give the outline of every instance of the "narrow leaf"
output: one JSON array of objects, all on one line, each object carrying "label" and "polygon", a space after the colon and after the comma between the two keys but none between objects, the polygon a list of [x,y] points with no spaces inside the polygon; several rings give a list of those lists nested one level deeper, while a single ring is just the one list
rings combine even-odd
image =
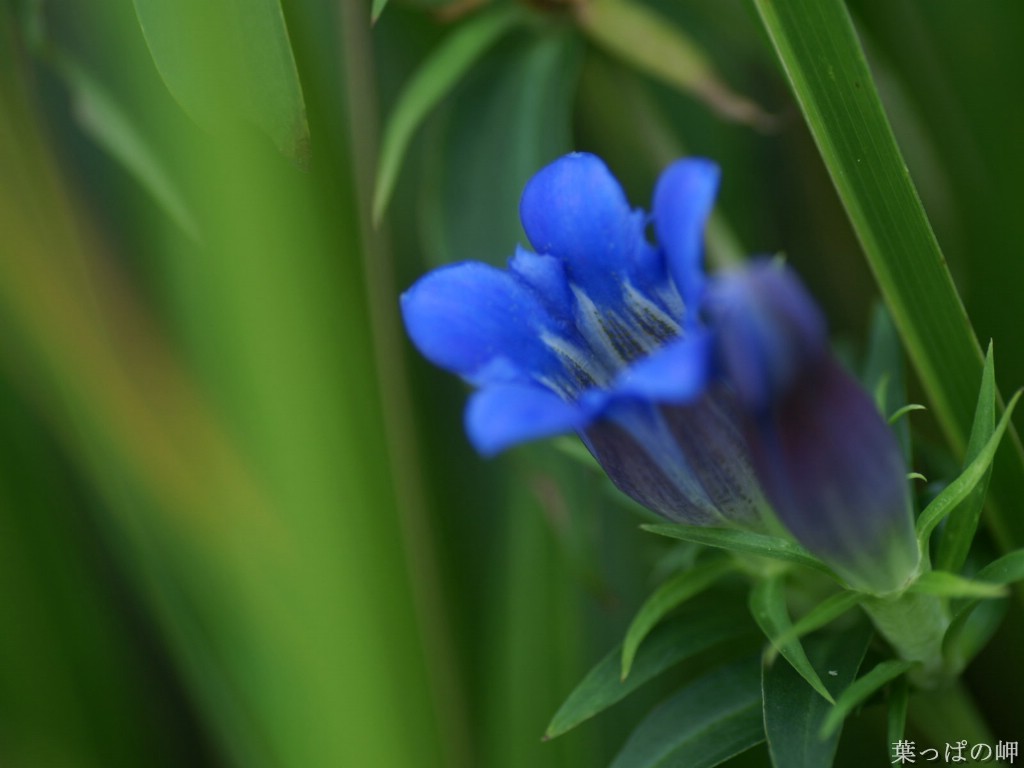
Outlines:
[{"label": "narrow leaf", "polygon": [[675,766],[690,768],[710,768],[764,741],[764,727],[762,721],[759,664],[755,656],[720,668],[697,679],[657,707],[640,723],[612,764],[612,768],[649,768]]},{"label": "narrow leaf", "polygon": [[678,573],[657,588],[643,604],[627,630],[622,649],[622,667],[621,676],[623,680],[627,678],[638,648],[651,630],[671,611],[717,582],[721,577],[733,570],[733,566],[728,560],[719,559]]},{"label": "narrow leaf", "polygon": [[788,643],[825,626],[861,603],[864,598],[863,593],[848,591],[842,591],[824,600],[797,621],[786,631],[776,638],[775,642],[783,646]]},{"label": "narrow leaf", "polygon": [[909,686],[905,678],[900,677],[892,685],[888,701],[887,731],[888,735],[887,739],[888,743],[893,744],[904,739],[909,695]]},{"label": "narrow leaf", "polygon": [[[803,679],[787,664],[777,663],[764,668],[762,678],[765,730],[772,763],[777,768],[826,768],[832,764],[839,739],[839,732],[822,741],[817,735],[830,709],[829,704],[806,685]],[[808,657],[815,667],[828,670],[824,681],[835,695],[839,695],[852,683],[861,664],[873,633],[869,622],[863,621],[855,629],[838,633],[818,634],[809,639],[805,646]]]},{"label": "narrow leaf", "polygon": [[859,705],[888,682],[900,676],[911,668],[915,662],[899,660],[888,660],[880,663],[869,672],[850,685],[838,698],[835,705],[828,715],[819,733],[824,739],[838,731],[846,717]]},{"label": "narrow leaf", "polygon": [[[961,606],[954,615],[943,639],[943,654],[957,668],[969,661],[975,649],[980,647],[977,642],[964,639],[969,621],[980,603],[980,599],[972,599]],[[992,584],[1007,585],[1024,580],[1024,548],[1008,554],[994,561],[983,568],[976,574],[975,578]]]},{"label": "narrow leaf", "polygon": [[706,528],[677,524],[649,524],[641,526],[644,530],[660,535],[741,553],[758,555],[764,557],[793,563],[815,569],[832,577],[836,578],[830,569],[823,563],[797,544],[782,538],[732,529]]},{"label": "narrow leaf", "polygon": [[81,128],[119,163],[153,199],[169,218],[187,235],[194,240],[198,240],[199,233],[196,219],[160,156],[129,116],[100,83],[68,56],[54,53],[53,58],[55,65],[65,78],[72,95],[74,113]]},{"label": "narrow leaf", "polygon": [[197,123],[216,133],[233,132],[241,122],[250,123],[267,135],[282,154],[301,163],[308,159],[309,134],[302,91],[288,33],[279,0],[251,0],[242,6],[223,0],[134,0],[136,12],[156,67],[173,96]]},{"label": "narrow leaf", "polygon": [[751,613],[773,646],[812,688],[829,703],[833,703],[833,698],[808,658],[799,640],[791,640],[782,645],[775,640],[792,628],[785,600],[783,578],[776,577],[760,581],[751,593],[750,602]]},{"label": "narrow leaf", "polygon": [[974,491],[983,480],[992,462],[1002,436],[1008,425],[1014,409],[1021,395],[1019,390],[1010,401],[996,429],[980,452],[961,474],[935,498],[921,514],[917,522],[917,535],[923,551],[927,551],[927,542],[932,532],[941,520]]},{"label": "narrow leaf", "polygon": [[[955,451],[965,449],[982,366],[981,350],[891,130],[844,1],[840,0],[753,0],[857,236],[928,397],[929,404]],[[990,507],[993,530],[1004,549],[1024,540],[1024,516],[1011,514],[1024,494],[1024,452],[1014,434],[1012,450],[1002,451],[993,483],[997,505]]]},{"label": "narrow leaf", "polygon": [[946,598],[954,599],[959,598],[991,598],[1005,596],[1006,588],[1000,584],[977,580],[968,579],[953,573],[941,571],[931,571],[919,577],[911,587],[911,591],[935,595]]},{"label": "narrow leaf", "polygon": [[371,12],[371,22],[375,24],[379,18],[387,4],[388,0],[373,0]]},{"label": "narrow leaf", "polygon": [[[950,513],[939,543],[935,566],[939,570],[955,572],[960,570],[965,561],[975,534],[982,510],[992,470],[991,464],[977,485]],[[964,463],[965,469],[979,454],[995,430],[996,399],[993,348],[990,342],[987,352],[972,426]]]},{"label": "narrow leaf", "polygon": [[586,676],[555,714],[545,734],[546,739],[554,738],[617,702],[649,680],[676,664],[704,650],[751,633],[752,627],[745,620],[743,612],[735,609],[711,610],[705,604],[689,607],[678,617],[653,630],[635,656],[630,676],[624,681],[620,676],[621,649],[617,647],[604,657]]},{"label": "narrow leaf", "polygon": [[721,79],[700,46],[680,29],[645,5],[631,0],[595,0],[579,7],[578,17],[580,25],[591,40],[604,49],[644,73],[702,101],[722,117],[763,129],[771,128],[776,121],[751,100],[736,93]]},{"label": "narrow leaf", "polygon": [[386,209],[399,173],[405,152],[416,130],[428,114],[454,87],[480,57],[504,35],[527,18],[522,8],[514,5],[493,8],[478,14],[450,34],[421,66],[401,91],[385,126],[376,176],[373,206],[374,223],[379,223]]}]

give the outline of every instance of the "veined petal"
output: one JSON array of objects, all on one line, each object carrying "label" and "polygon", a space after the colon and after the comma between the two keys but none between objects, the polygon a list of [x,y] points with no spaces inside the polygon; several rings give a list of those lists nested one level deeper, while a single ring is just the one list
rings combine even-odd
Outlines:
[{"label": "veined petal", "polygon": [[785,395],[801,375],[827,353],[826,325],[822,314],[797,277],[789,268],[765,260],[714,279],[708,290],[706,310],[710,322],[716,331],[718,357],[746,409],[756,412],[763,412]]},{"label": "veined petal", "polygon": [[619,183],[599,158],[585,153],[575,153],[566,156],[545,167],[531,179],[524,190],[520,205],[520,215],[524,229],[532,245],[539,252],[564,260],[569,280],[580,288],[599,306],[616,307],[622,302],[621,287],[630,273],[630,265],[645,243],[643,233],[643,214],[632,210]]},{"label": "veined petal", "polygon": [[780,520],[805,547],[828,563],[855,588],[881,594],[903,587],[918,565],[919,554],[912,525],[905,467],[898,441],[865,392],[831,356],[827,356],[810,372],[804,374],[790,392],[777,403],[770,420],[762,417],[751,422],[748,437],[759,478]]},{"label": "veined petal", "polygon": [[402,295],[401,306],[406,327],[412,340],[421,353],[437,365],[459,374],[477,385],[496,381],[528,381],[556,375],[562,368],[556,356],[542,340],[543,335],[555,332],[555,322],[534,292],[510,273],[481,263],[465,262],[436,270],[423,277]]},{"label": "veined petal", "polygon": [[656,185],[653,202],[653,221],[658,240],[666,256],[669,270],[686,307],[691,308],[695,306],[701,294],[704,282],[703,263],[705,224],[711,212],[721,173],[715,163],[702,159],[684,159],[671,164],[661,175]]},{"label": "veined petal", "polygon": [[710,337],[704,332],[694,331],[684,339],[674,341],[645,358],[639,360],[621,373],[612,385],[612,390],[615,395],[633,396],[659,402],[682,403],[692,401],[703,393],[707,385],[711,352]]},{"label": "veined petal", "polygon": [[515,254],[508,262],[509,269],[535,290],[553,315],[571,319],[573,312],[573,295],[565,271],[564,263],[551,255],[534,253],[518,246]]},{"label": "veined petal", "polygon": [[583,428],[589,417],[583,408],[565,401],[548,391],[534,386],[509,384],[490,386],[475,393],[467,404],[465,419],[467,433],[475,448],[484,456],[491,456],[515,444],[574,431]]}]

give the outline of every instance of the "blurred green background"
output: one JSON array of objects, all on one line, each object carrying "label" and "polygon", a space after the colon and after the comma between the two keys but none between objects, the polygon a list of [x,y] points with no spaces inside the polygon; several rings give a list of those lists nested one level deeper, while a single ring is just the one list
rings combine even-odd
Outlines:
[{"label": "blurred green background", "polygon": [[[460,428],[465,387],[415,356],[400,327],[396,296],[429,267],[469,257],[501,264],[523,240],[516,208],[523,184],[542,165],[575,148],[604,156],[637,206],[646,207],[656,173],[681,153],[713,157],[723,168],[723,184],[708,254],[715,265],[744,254],[785,252],[826,308],[837,341],[859,356],[877,291],[841,205],[751,4],[738,0],[644,1],[659,23],[700,54],[672,80],[637,53],[648,43],[626,24],[610,39],[583,3],[538,2],[516,7],[517,20],[457,69],[434,68],[434,86],[451,79],[414,124],[381,225],[372,224],[374,177],[383,136],[402,89],[455,34],[494,9],[469,2],[393,0],[371,27],[369,5],[355,0],[212,2],[4,0],[0,3],[0,766],[584,766],[608,764],[639,717],[666,692],[647,689],[568,735],[541,744],[547,721],[583,674],[617,642],[670,550],[636,527],[641,518],[604,480],[551,445],[525,447],[492,462],[474,455]],[[979,339],[994,338],[1003,393],[1024,383],[1022,202],[1024,102],[1024,6],[1016,0],[858,0],[848,3],[893,127]],[[1013,681],[1024,681],[1019,606],[967,679],[996,733],[1024,737],[1021,709],[1002,703]],[[927,451],[919,471],[940,477],[952,461],[937,425],[915,415]],[[855,723],[839,749],[851,766],[888,747],[864,742]],[[740,760],[763,765],[762,748]]]}]

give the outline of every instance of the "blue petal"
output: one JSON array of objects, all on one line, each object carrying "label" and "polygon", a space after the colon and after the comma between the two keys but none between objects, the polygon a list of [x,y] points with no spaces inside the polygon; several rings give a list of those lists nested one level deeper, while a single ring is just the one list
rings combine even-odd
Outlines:
[{"label": "blue petal", "polygon": [[558,258],[545,254],[537,254],[517,246],[515,255],[508,262],[509,268],[538,293],[545,305],[553,315],[568,318],[572,318],[574,301],[565,271],[564,265]]},{"label": "blue petal", "polygon": [[401,307],[407,331],[419,351],[435,364],[461,375],[473,383],[482,384],[494,381],[527,381],[558,373],[562,366],[541,339],[543,332],[555,332],[555,323],[535,293],[510,273],[481,263],[465,262],[436,270],[423,277],[402,296]]},{"label": "blue petal", "polygon": [[705,159],[684,159],[671,164],[661,175],[656,186],[653,201],[653,220],[658,240],[666,255],[669,269],[684,304],[689,309],[688,316],[692,318],[704,285],[703,262],[704,227],[711,211],[719,183],[720,173],[717,165]]},{"label": "blue petal", "polygon": [[791,392],[776,405],[771,418],[752,422],[748,435],[758,476],[781,521],[804,546],[827,562],[855,588],[881,594],[901,588],[916,569],[919,556],[911,518],[905,466],[898,441],[863,389],[831,356],[826,356],[814,370],[805,373]]},{"label": "blue petal", "polygon": [[704,332],[694,331],[685,338],[674,341],[658,350],[648,357],[638,361],[621,373],[612,386],[615,395],[628,395],[659,402],[682,403],[691,401],[700,396],[707,387],[710,365],[710,337]]},{"label": "blue petal", "polygon": [[643,214],[632,210],[618,182],[600,159],[590,154],[576,153],[561,158],[537,173],[529,182],[524,190],[520,205],[521,221],[530,242],[538,252],[564,260],[570,281],[584,290],[597,305],[614,307],[621,303],[621,286],[631,272],[631,265],[646,245],[643,234]]},{"label": "blue petal", "polygon": [[546,390],[526,385],[495,385],[476,392],[468,403],[465,416],[467,434],[476,449],[485,456],[491,456],[515,444],[574,431],[583,427],[589,418],[584,409],[563,400]]},{"label": "blue petal", "polygon": [[818,307],[791,270],[780,265],[764,261],[717,278],[708,289],[706,309],[710,324],[715,329],[718,359],[745,407],[751,411],[763,412],[779,399],[785,396],[801,375],[827,353],[827,339],[825,321]]}]

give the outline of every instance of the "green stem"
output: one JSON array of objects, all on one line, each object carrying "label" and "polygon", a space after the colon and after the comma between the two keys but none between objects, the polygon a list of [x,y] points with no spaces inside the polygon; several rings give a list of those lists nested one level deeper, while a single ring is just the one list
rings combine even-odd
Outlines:
[{"label": "green stem", "polygon": [[862,604],[878,630],[904,660],[918,662],[922,665],[908,673],[915,684],[923,688],[934,688],[941,684],[944,672],[942,650],[942,638],[950,621],[941,601],[937,596],[911,592],[906,592],[894,598],[873,598],[865,600]]}]

